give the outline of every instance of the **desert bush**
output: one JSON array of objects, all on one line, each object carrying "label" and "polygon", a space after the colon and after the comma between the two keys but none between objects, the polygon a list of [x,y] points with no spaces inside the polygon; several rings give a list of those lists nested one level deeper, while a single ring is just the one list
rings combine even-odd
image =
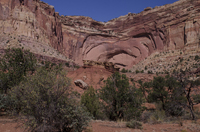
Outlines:
[{"label": "desert bush", "polygon": [[142,124],[141,122],[134,120],[132,120],[126,123],[126,125],[127,127],[137,129],[143,129]]},{"label": "desert bush", "polygon": [[93,87],[89,87],[83,94],[81,97],[81,104],[83,104],[87,109],[93,117],[98,118],[100,117],[99,98],[97,97],[97,93]]},{"label": "desert bush", "polygon": [[153,74],[153,72],[152,71],[148,71],[148,74]]},{"label": "desert bush", "polygon": [[[143,84],[140,80],[139,82],[141,90],[142,90],[145,97],[148,102],[154,102],[161,105],[160,106],[159,110],[164,110],[166,114],[174,116],[179,116],[183,115],[184,111],[184,108],[179,104],[185,104],[187,101],[185,96],[176,96],[181,92],[179,88],[180,86],[180,85],[175,78],[171,77],[168,74],[166,77],[162,77],[160,76],[154,77],[154,79],[150,82],[146,82]],[[147,98],[145,95],[147,95],[144,93],[148,93],[148,94]]]},{"label": "desert bush", "polygon": [[[200,80],[190,80],[188,79],[189,75],[185,71],[179,70],[181,71],[174,73],[176,74],[172,76],[160,77],[154,77],[153,81],[149,82],[151,85],[150,87],[152,88],[148,94],[148,101],[153,102],[159,103],[160,101],[162,104],[162,109],[165,110],[166,114],[169,114],[173,116],[180,116],[184,114],[185,113],[185,109],[189,109],[189,111],[193,120],[196,118],[194,112],[193,106],[196,102],[196,104],[200,103],[199,99],[198,98],[199,96],[198,87],[200,84]],[[196,91],[194,92],[192,94],[192,91]]]},{"label": "desert bush", "polygon": [[194,59],[196,61],[200,59],[200,58],[197,54]]},{"label": "desert bush", "polygon": [[13,113],[20,113],[24,119],[24,123],[30,131],[42,132],[49,131],[47,132],[60,131],[75,131],[80,132],[85,129],[90,118],[89,113],[85,111],[84,107],[80,105],[76,98],[72,93],[70,79],[66,77],[66,74],[62,71],[50,70],[45,70],[45,68],[39,68],[34,75],[28,77],[21,83],[17,86],[11,89],[9,93],[12,99],[16,101],[16,105],[13,109]]},{"label": "desert bush", "polygon": [[139,73],[141,72],[138,70],[136,70],[136,74]]},{"label": "desert bush", "polygon": [[78,69],[81,67],[77,65],[76,64],[75,68]]},{"label": "desert bush", "polygon": [[162,109],[165,110],[165,103],[167,102],[168,98],[168,92],[165,87],[166,84],[165,79],[164,77],[158,76],[159,77],[154,77],[153,81],[152,82],[148,82],[150,83],[149,86],[150,87],[152,87],[152,89],[149,93],[148,97],[148,101],[153,102],[161,102],[162,104]]},{"label": "desert bush", "polygon": [[180,62],[183,62],[184,59],[182,58],[181,57]]},{"label": "desert bush", "polygon": [[15,49],[7,49],[5,54],[0,60],[0,83],[1,83],[0,87],[0,91],[3,93],[7,93],[8,90],[12,87],[17,85],[24,79],[28,72],[34,73],[33,72],[35,71],[36,61],[36,60],[33,54],[26,50],[23,50],[19,48]]},{"label": "desert bush", "polygon": [[123,73],[129,72],[128,71],[128,69],[127,71],[124,67],[121,71]]},{"label": "desert bush", "polygon": [[129,79],[123,73],[122,75],[117,72],[113,74],[104,82],[105,84],[99,91],[99,96],[102,101],[103,109],[106,115],[110,120],[115,120],[113,121],[124,119],[122,120],[127,120],[136,119],[140,118],[141,114],[145,108],[140,105],[143,103],[142,93],[140,89],[136,89],[134,86],[130,86],[129,83]]},{"label": "desert bush", "polygon": [[[177,116],[175,117],[179,116],[183,116],[185,112],[185,109],[180,105],[175,104],[178,102],[176,102],[170,101],[170,102],[166,104],[166,111],[165,109],[166,113],[167,114],[173,116]],[[185,100],[186,99],[182,100],[185,101]]]},{"label": "desert bush", "polygon": [[141,120],[144,124],[145,123],[149,122],[149,120],[151,116],[153,113],[152,111],[144,111],[142,114],[141,119],[140,117],[140,122]]},{"label": "desert bush", "polygon": [[5,94],[0,94],[0,111],[8,112],[11,108],[12,110],[12,107],[14,106],[14,102],[15,101],[11,100],[10,96],[9,96]]},{"label": "desert bush", "polygon": [[163,110],[156,110],[150,117],[148,122],[152,124],[156,124],[164,122],[164,121],[166,118],[165,111]]},{"label": "desert bush", "polygon": [[69,63],[67,62],[64,64],[68,67],[69,67]]},{"label": "desert bush", "polygon": [[194,102],[195,103],[200,103],[200,95],[198,94],[196,95],[192,95]]}]

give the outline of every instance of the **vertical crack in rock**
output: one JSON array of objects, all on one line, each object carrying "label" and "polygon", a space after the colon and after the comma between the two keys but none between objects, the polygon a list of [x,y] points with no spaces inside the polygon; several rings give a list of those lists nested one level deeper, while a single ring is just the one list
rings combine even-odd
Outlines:
[{"label": "vertical crack in rock", "polygon": [[187,43],[187,39],[186,30],[186,26],[184,26],[184,45],[188,44]]}]

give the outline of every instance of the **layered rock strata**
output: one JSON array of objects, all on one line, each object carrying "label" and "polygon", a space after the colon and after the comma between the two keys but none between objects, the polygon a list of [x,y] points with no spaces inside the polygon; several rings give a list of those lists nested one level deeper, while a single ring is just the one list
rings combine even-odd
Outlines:
[{"label": "layered rock strata", "polygon": [[156,51],[183,49],[187,50],[199,48],[200,40],[200,0],[180,0],[172,4],[166,5],[160,7],[148,8],[138,14],[129,13],[129,14],[109,21],[105,23],[96,21],[88,17],[78,16],[60,16],[55,11],[53,7],[38,0],[0,0],[0,30],[5,34],[16,34],[19,36],[26,36],[31,38],[35,41],[54,48],[67,57],[73,60],[78,64],[83,65],[82,60],[89,60],[101,62],[111,62],[117,66],[121,67],[130,68]]}]

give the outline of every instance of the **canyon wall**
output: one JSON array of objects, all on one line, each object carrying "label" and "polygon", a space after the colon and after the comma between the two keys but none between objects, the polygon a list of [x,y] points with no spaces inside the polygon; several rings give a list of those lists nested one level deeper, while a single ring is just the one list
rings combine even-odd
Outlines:
[{"label": "canyon wall", "polygon": [[51,6],[38,0],[0,0],[0,30],[5,34],[15,34],[19,36],[26,36],[33,39],[36,42],[52,47],[67,57],[73,60],[79,65],[83,65],[83,60],[89,60],[103,62],[111,62],[117,66],[122,67],[129,68],[140,61],[157,51],[175,50],[179,49],[188,50],[199,48],[200,40],[200,0],[180,0],[172,4],[165,5],[160,7],[154,7],[153,9],[149,7],[140,13],[136,14],[131,13],[109,21],[105,23],[96,21],[91,18],[82,16],[61,16],[55,12],[53,6]]}]

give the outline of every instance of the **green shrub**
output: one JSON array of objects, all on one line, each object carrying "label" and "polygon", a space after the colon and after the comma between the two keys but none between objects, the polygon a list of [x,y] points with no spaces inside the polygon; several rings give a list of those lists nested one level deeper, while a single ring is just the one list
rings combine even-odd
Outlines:
[{"label": "green shrub", "polygon": [[164,77],[158,76],[156,77],[154,77],[153,81],[149,82],[149,86],[153,88],[149,91],[148,97],[148,101],[151,102],[157,102],[157,103],[161,102],[162,104],[162,109],[165,110],[165,105],[168,99],[168,91],[165,86],[166,86],[166,81]]},{"label": "green shrub", "polygon": [[126,125],[127,127],[135,129],[143,129],[142,124],[141,122],[134,120],[132,120],[126,123]]},{"label": "green shrub", "polygon": [[17,85],[24,79],[27,74],[28,73],[29,73],[33,74],[34,70],[35,72],[36,60],[33,54],[26,50],[23,50],[19,48],[16,49],[7,49],[5,54],[0,60],[0,82],[1,80],[0,91],[3,93],[7,93],[8,90],[12,87]]},{"label": "green shrub", "polygon": [[83,104],[87,109],[93,117],[98,118],[99,116],[99,97],[98,99],[97,94],[93,87],[89,87],[83,94],[81,97],[81,104]]},{"label": "green shrub", "polygon": [[195,103],[200,103],[200,95],[198,94],[196,95],[192,95],[194,102]]},{"label": "green shrub", "polygon": [[51,67],[56,66],[56,63],[51,63]]},{"label": "green shrub", "polygon": [[76,96],[72,94],[71,87],[70,79],[66,77],[66,74],[62,71],[51,70],[51,71],[40,68],[36,72],[33,76],[28,77],[19,85],[13,88],[9,93],[12,99],[16,101],[16,105],[13,110],[13,113],[21,113],[24,123],[30,131],[62,131],[60,132],[69,131],[77,131],[79,132],[85,129],[87,125],[89,120],[90,120],[89,113],[85,111],[85,108],[81,106],[79,102],[77,101]]},{"label": "green shrub", "polygon": [[121,71],[123,73],[129,72],[128,71],[128,69],[127,71],[124,67]]},{"label": "green shrub", "polygon": [[200,59],[200,58],[197,54],[194,59],[196,61]]},{"label": "green shrub", "polygon": [[75,68],[78,69],[81,67],[77,65],[76,64]]},{"label": "green shrub", "polygon": [[181,57],[180,62],[183,62],[184,59],[182,58]]},{"label": "green shrub", "polygon": [[135,79],[131,78],[131,82],[134,82],[134,80]]},{"label": "green shrub", "polygon": [[141,106],[144,100],[143,101],[143,96],[141,90],[129,85],[129,79],[124,74],[120,75],[119,72],[116,72],[106,80],[105,79],[105,84],[99,91],[99,96],[102,101],[103,109],[106,115],[110,120],[115,120],[113,121],[124,119],[122,120],[127,120],[136,119],[140,118],[142,111],[143,113],[144,107]]},{"label": "green shrub", "polygon": [[15,101],[11,100],[10,96],[9,96],[5,94],[0,94],[0,111],[8,112],[11,108],[12,110],[12,107],[14,106],[14,102]]},{"label": "green shrub", "polygon": [[136,70],[136,74],[140,72],[139,70]]},{"label": "green shrub", "polygon": [[159,111],[161,110],[157,110],[150,116],[149,121],[149,123],[154,124],[156,124],[164,122],[165,118],[166,118],[165,111],[163,110]]},{"label": "green shrub", "polygon": [[153,72],[152,71],[148,71],[148,74],[153,74]]},{"label": "green shrub", "polygon": [[169,72],[165,70],[165,74],[169,74]]},{"label": "green shrub", "polygon": [[69,63],[67,62],[64,64],[68,67],[69,67]]}]

